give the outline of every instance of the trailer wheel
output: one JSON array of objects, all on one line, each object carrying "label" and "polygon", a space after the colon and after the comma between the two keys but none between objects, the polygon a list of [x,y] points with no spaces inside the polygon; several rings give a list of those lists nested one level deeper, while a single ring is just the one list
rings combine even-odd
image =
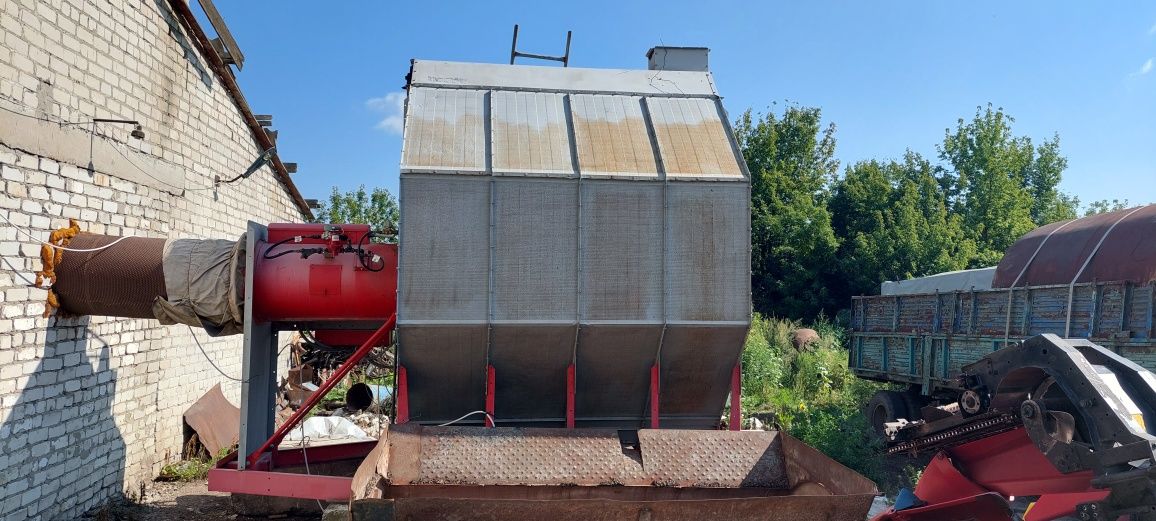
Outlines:
[{"label": "trailer wheel", "polygon": [[902,393],[894,391],[884,390],[876,392],[869,402],[866,411],[867,417],[877,435],[884,436],[885,423],[895,421],[900,418],[906,418],[910,415],[907,410],[907,404]]},{"label": "trailer wheel", "polygon": [[922,419],[922,408],[929,403],[928,397],[922,396],[916,387],[902,393],[902,395],[908,416],[903,417],[909,421],[916,421]]}]

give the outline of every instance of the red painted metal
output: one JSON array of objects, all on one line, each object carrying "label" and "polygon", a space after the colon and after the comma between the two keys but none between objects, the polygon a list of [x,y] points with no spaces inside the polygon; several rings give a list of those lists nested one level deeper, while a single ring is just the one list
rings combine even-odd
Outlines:
[{"label": "red painted metal", "polygon": [[[373,330],[352,330],[345,329],[341,330],[318,330],[314,332],[314,336],[318,342],[329,346],[344,347],[355,347],[364,343],[372,334]],[[379,348],[388,345],[388,338],[383,340]]]},{"label": "red painted metal", "polygon": [[734,367],[731,382],[730,413],[728,425],[729,430],[736,431],[741,429],[741,359]]},{"label": "red painted metal", "polygon": [[272,467],[300,466],[305,464],[306,459],[312,464],[320,462],[325,462],[356,459],[363,459],[377,445],[377,441],[358,442],[311,446],[306,448],[298,448],[280,449],[272,453]]},{"label": "red painted metal", "polygon": [[572,363],[567,367],[566,422],[566,428],[571,429],[575,428],[575,412],[576,390],[576,365]]},{"label": "red painted metal", "polygon": [[396,322],[396,315],[391,315],[374,333],[368,340],[364,343],[340,366],[333,373],[328,379],[323,382],[317,391],[313,393],[291,417],[275,431],[273,435],[259,448],[247,457],[250,464],[255,464],[262,454],[271,448],[276,447],[292,428],[296,426],[321,399],[346,376],[351,369],[383,339],[387,337],[393,329]]},{"label": "red painted metal", "polygon": [[876,517],[874,521],[908,521],[969,519],[984,520],[1011,520],[1007,498],[1013,496],[1040,496],[1026,517],[1026,521],[1045,521],[1074,515],[1078,504],[1103,499],[1109,494],[1108,490],[1093,489],[1091,485],[1093,475],[1089,470],[1067,474],[1060,473],[1033,444],[1022,427],[952,448],[936,455],[924,471],[914,493],[929,505],[896,512],[887,512]]},{"label": "red painted metal", "polygon": [[404,424],[409,422],[408,384],[406,368],[399,364],[397,369],[396,380],[396,416],[394,424]]},{"label": "red painted metal", "polygon": [[238,470],[231,468],[212,468],[208,474],[208,489],[213,491],[321,500],[326,501],[347,501],[351,498],[352,477],[345,477],[248,470]]},{"label": "red painted metal", "polygon": [[1006,499],[998,494],[989,492],[975,496],[961,498],[944,502],[898,511],[889,510],[876,516],[872,521],[1013,521]]},{"label": "red painted metal", "polygon": [[966,470],[968,479],[991,491],[998,492],[1005,496],[1030,496],[1061,493],[1083,492],[1091,490],[1092,471],[1083,471],[1066,474],[1060,473],[1032,442],[1022,427],[1007,432],[955,447],[947,451],[952,460]]},{"label": "red painted metal", "polygon": [[485,427],[494,427],[493,417],[495,413],[496,391],[496,372],[494,366],[487,364],[486,381],[486,401],[485,405],[487,415],[485,419]]},{"label": "red painted metal", "polygon": [[660,367],[657,362],[651,367],[650,398],[650,412],[651,428],[656,429],[660,428],[660,410],[659,406],[660,386]]},{"label": "red painted metal", "polygon": [[[253,301],[255,317],[265,321],[384,321],[396,311],[397,246],[393,244],[374,244],[361,240],[369,229],[364,225],[337,225],[342,233],[330,235],[328,239],[318,238],[323,234],[330,234],[322,224],[270,224],[267,241],[258,241],[253,279]],[[297,252],[273,258],[266,258],[266,251],[271,255],[302,248],[322,248],[327,251],[303,258]],[[367,261],[375,271],[367,270],[356,251],[333,253],[341,249],[359,249],[381,257],[377,262]],[[287,243],[269,248],[284,239]]]}]

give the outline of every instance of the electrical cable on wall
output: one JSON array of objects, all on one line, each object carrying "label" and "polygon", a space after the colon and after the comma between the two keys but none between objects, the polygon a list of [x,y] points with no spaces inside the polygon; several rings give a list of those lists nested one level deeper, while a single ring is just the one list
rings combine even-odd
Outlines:
[{"label": "electrical cable on wall", "polygon": [[35,242],[43,246],[47,246],[59,250],[80,253],[84,253],[100,251],[111,247],[121,241],[126,239],[133,238],[130,236],[124,236],[120,237],[108,244],[95,248],[80,249],[70,248],[53,244],[39,239],[29,232],[16,225],[0,212],[0,219],[2,219],[14,229]]}]

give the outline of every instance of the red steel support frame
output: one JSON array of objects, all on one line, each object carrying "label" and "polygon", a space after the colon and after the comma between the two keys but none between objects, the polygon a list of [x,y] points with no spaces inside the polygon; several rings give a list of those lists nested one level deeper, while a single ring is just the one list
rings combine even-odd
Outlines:
[{"label": "red steel support frame", "polygon": [[728,426],[729,430],[736,431],[741,429],[741,360],[734,365],[731,382],[730,411]]},{"label": "red steel support frame", "polygon": [[409,423],[408,387],[407,372],[405,367],[399,363],[396,378],[397,392],[396,405],[396,414],[395,423],[400,424]]},{"label": "red steel support frame", "polygon": [[660,367],[657,362],[651,367],[650,404],[650,412],[651,428],[656,429],[660,428],[660,409],[659,405],[660,389]]},{"label": "red steel support frame", "polygon": [[396,324],[396,314],[393,314],[340,366],[333,373],[297,410],[291,417],[274,432],[272,436],[255,451],[247,456],[248,466],[256,465],[262,454],[271,449],[276,447],[292,428],[302,421],[312,408],[349,373],[356,364],[362,359],[377,345],[386,339]]},{"label": "red steel support frame", "polygon": [[494,366],[487,364],[486,377],[486,387],[485,410],[486,414],[485,423],[485,427],[494,427],[495,402],[496,400],[495,392],[496,386],[496,372]]},{"label": "red steel support frame", "polygon": [[576,366],[572,362],[567,368],[566,397],[566,429],[575,429],[575,408]]}]

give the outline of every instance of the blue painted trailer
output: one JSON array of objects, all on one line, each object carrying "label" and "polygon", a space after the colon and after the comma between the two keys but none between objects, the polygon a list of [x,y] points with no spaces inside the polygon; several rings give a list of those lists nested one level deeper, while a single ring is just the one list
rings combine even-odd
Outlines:
[{"label": "blue painted trailer", "polygon": [[1085,283],[919,294],[853,297],[849,362],[851,370],[861,378],[910,385],[924,396],[952,397],[960,388],[960,368],[992,352],[1038,334],[1051,333],[1070,338],[1087,338],[1156,372],[1156,333],[1154,329],[1154,297],[1156,282],[1137,284],[1130,282],[1090,282]]}]

